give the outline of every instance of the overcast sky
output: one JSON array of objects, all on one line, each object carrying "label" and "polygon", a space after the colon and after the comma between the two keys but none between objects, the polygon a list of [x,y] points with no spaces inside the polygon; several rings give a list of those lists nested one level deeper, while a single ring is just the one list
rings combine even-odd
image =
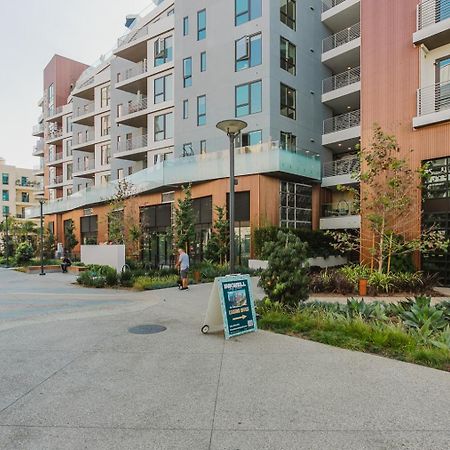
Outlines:
[{"label": "overcast sky", "polygon": [[55,53],[89,64],[97,60],[101,54],[106,53],[113,48],[118,37],[126,32],[124,25],[126,15],[140,12],[150,4],[152,0],[78,0],[70,2],[65,0],[1,0],[2,24],[0,32],[0,155],[9,163],[24,167],[38,166],[39,160],[31,155],[33,147],[37,139],[31,136],[32,127],[36,124],[40,113],[37,103],[43,92],[42,70]]}]

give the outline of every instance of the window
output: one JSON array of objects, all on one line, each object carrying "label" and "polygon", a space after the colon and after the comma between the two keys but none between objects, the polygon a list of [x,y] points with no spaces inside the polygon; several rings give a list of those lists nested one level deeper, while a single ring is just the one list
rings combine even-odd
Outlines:
[{"label": "window", "polygon": [[426,161],[429,175],[424,182],[423,195],[425,199],[435,199],[450,198],[450,158],[440,158],[429,161]]},{"label": "window", "polygon": [[72,140],[70,139],[64,141],[65,150],[65,154],[67,158],[68,157],[72,156],[73,153],[72,148]]},{"label": "window", "polygon": [[262,16],[262,0],[235,0],[235,25],[237,26]]},{"label": "window", "polygon": [[183,84],[184,88],[192,86],[192,59],[190,56],[189,58],[185,58],[183,61]]},{"label": "window", "polygon": [[297,146],[297,137],[293,134],[294,133],[281,131],[280,136],[280,147],[284,150],[288,150],[292,151],[296,150]]},{"label": "window", "polygon": [[66,180],[69,181],[73,179],[73,166],[72,164],[68,164],[66,168]]},{"label": "window", "polygon": [[200,143],[200,154],[206,154],[207,150],[206,145],[206,140],[201,140]]},{"label": "window", "polygon": [[189,33],[189,16],[188,18],[187,16],[183,18],[183,36],[187,36]]},{"label": "window", "polygon": [[120,118],[122,116],[123,112],[123,104],[118,104],[116,108],[117,108],[116,111],[117,118]]},{"label": "window", "polygon": [[154,66],[156,67],[166,63],[172,61],[173,57],[173,46],[172,44],[173,40],[171,36],[165,38],[161,38],[155,41],[154,48]]},{"label": "window", "polygon": [[280,88],[280,114],[291,119],[296,119],[296,90],[285,85],[281,83]]},{"label": "window", "polygon": [[53,115],[55,111],[55,94],[54,85],[53,83],[49,86],[47,95],[48,103],[48,111],[49,115]]},{"label": "window", "polygon": [[29,198],[30,198],[28,193],[22,192],[21,195],[21,202],[25,203],[29,203]]},{"label": "window", "polygon": [[168,113],[156,116],[154,120],[154,141],[160,141],[173,138],[173,113]]},{"label": "window", "polygon": [[97,232],[98,228],[97,223],[97,216],[89,216],[87,217],[81,217],[80,220],[81,240],[82,244],[87,245],[97,245]]},{"label": "window", "polygon": [[188,99],[184,99],[186,100],[183,100],[183,119],[188,119],[189,113],[189,103]]},{"label": "window", "polygon": [[101,117],[101,136],[106,136],[110,134],[110,116],[109,115]]},{"label": "window", "polygon": [[280,45],[280,67],[293,75],[296,75],[296,46],[286,39],[281,36]]},{"label": "window", "polygon": [[28,186],[28,177],[25,176],[21,176],[20,183],[21,186]]},{"label": "window", "polygon": [[206,10],[204,9],[197,13],[197,39],[198,41],[202,40],[206,38]]},{"label": "window", "polygon": [[192,156],[194,155],[194,151],[193,148],[192,143],[187,143],[183,144],[183,151],[182,155],[183,157]]},{"label": "window", "polygon": [[6,202],[9,201],[9,191],[7,190],[3,190],[2,193],[2,200]]},{"label": "window", "polygon": [[122,168],[118,169],[117,170],[117,179],[120,180],[124,178],[124,169]]},{"label": "window", "polygon": [[155,79],[154,82],[154,103],[157,104],[165,101],[172,100],[173,97],[172,76],[171,74]]},{"label": "window", "polygon": [[8,216],[10,214],[10,210],[9,206],[4,205],[2,208],[2,212],[3,216]]},{"label": "window", "polygon": [[206,125],[206,96],[205,95],[197,97],[197,125],[200,126]]},{"label": "window", "polygon": [[110,98],[110,85],[101,88],[101,108],[104,108],[109,106]]},{"label": "window", "polygon": [[111,148],[110,144],[105,144],[107,145],[102,145],[100,149],[100,154],[101,164],[102,166],[107,165],[110,163],[110,148]]},{"label": "window", "polygon": [[72,116],[67,116],[66,119],[66,133],[69,133],[73,131],[72,118]]},{"label": "window", "polygon": [[250,83],[236,86],[235,91],[235,116],[240,117],[251,114],[254,114],[262,111],[262,81],[260,80]]},{"label": "window", "polygon": [[296,31],[296,0],[281,0],[280,13],[280,18],[281,22],[288,26],[288,27]]},{"label": "window", "polygon": [[254,131],[242,134],[242,146],[250,146],[257,145],[262,143],[262,130],[258,130]]},{"label": "window", "polygon": [[3,173],[2,176],[2,184],[4,185],[8,185],[9,183],[9,174],[7,173]]},{"label": "window", "polygon": [[311,229],[312,223],[312,187],[307,185],[291,182],[281,181],[280,186],[280,223],[281,227],[296,228],[306,228]]},{"label": "window", "polygon": [[261,32],[252,36],[245,36],[235,42],[235,70],[238,71],[252,67],[262,64],[262,43]]},{"label": "window", "polygon": [[200,72],[205,72],[206,70],[206,52],[202,52],[200,55]]}]

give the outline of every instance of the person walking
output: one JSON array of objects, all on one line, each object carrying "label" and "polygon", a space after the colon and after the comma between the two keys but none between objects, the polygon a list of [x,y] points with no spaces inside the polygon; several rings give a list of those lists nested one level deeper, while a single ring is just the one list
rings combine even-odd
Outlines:
[{"label": "person walking", "polygon": [[178,261],[176,265],[176,266],[180,271],[180,275],[182,283],[181,291],[182,290],[187,290],[188,288],[188,273],[190,264],[189,261],[189,257],[187,253],[181,248],[179,248],[178,251]]}]

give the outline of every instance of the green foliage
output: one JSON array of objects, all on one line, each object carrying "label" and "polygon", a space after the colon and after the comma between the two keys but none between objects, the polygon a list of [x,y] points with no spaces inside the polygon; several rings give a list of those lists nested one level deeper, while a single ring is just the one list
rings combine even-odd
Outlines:
[{"label": "green foliage", "polygon": [[32,246],[29,242],[22,242],[17,246],[15,254],[15,259],[18,264],[19,264],[30,261],[32,258],[34,254],[34,250]]},{"label": "green foliage", "polygon": [[178,276],[176,275],[168,275],[170,276],[149,277],[145,276],[136,278],[133,287],[138,290],[147,290],[162,289],[177,286]]},{"label": "green foliage", "polygon": [[226,208],[215,205],[217,217],[214,223],[212,232],[205,251],[205,259],[222,265],[227,262],[229,251],[229,222],[226,218]]},{"label": "green foliage", "polygon": [[174,234],[176,247],[184,249],[188,254],[190,248],[195,240],[195,215],[193,207],[193,202],[191,189],[191,185],[182,187],[183,193],[183,198],[177,200],[177,205],[174,214]]},{"label": "green foliage", "polygon": [[78,240],[76,239],[75,232],[75,228],[74,221],[70,219],[70,221],[65,231],[65,250],[68,254],[72,254],[73,249],[78,245]]},{"label": "green foliage", "polygon": [[119,276],[119,282],[121,286],[126,287],[132,287],[133,285],[133,272],[130,270],[125,270],[121,272]]},{"label": "green foliage", "polygon": [[291,232],[279,231],[275,242],[267,242],[263,249],[264,254],[268,256],[268,268],[261,273],[260,285],[271,300],[280,302],[287,306],[296,307],[300,302],[305,301],[308,297],[308,280],[306,264],[307,262],[307,245]]},{"label": "green foliage", "polygon": [[44,257],[48,259],[53,258],[55,254],[56,248],[56,243],[54,234],[50,232],[50,230],[46,228],[44,231],[44,238],[43,245]]},{"label": "green foliage", "polygon": [[77,282],[82,285],[87,287],[91,287],[102,288],[107,286],[112,287],[117,286],[118,282],[118,276],[117,271],[113,268],[109,266],[95,265],[88,265],[86,271],[80,273],[79,277],[77,278]]},{"label": "green foliage", "polygon": [[424,333],[428,331],[432,332],[438,330],[440,330],[446,327],[447,323],[444,317],[444,311],[431,305],[431,297],[425,296],[418,296],[413,303],[410,299],[411,305],[410,309],[404,312],[400,315],[403,321],[406,326],[420,331]]}]

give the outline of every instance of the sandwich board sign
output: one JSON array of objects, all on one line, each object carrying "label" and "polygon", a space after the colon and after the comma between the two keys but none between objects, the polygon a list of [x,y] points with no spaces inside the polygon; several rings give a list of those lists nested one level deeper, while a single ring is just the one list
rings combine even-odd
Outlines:
[{"label": "sandwich board sign", "polygon": [[257,331],[256,315],[253,296],[251,280],[249,275],[232,275],[223,277],[216,278],[210,296],[207,311],[202,329],[202,333],[206,334],[210,331],[217,331],[223,327],[226,339],[246,333]]}]

